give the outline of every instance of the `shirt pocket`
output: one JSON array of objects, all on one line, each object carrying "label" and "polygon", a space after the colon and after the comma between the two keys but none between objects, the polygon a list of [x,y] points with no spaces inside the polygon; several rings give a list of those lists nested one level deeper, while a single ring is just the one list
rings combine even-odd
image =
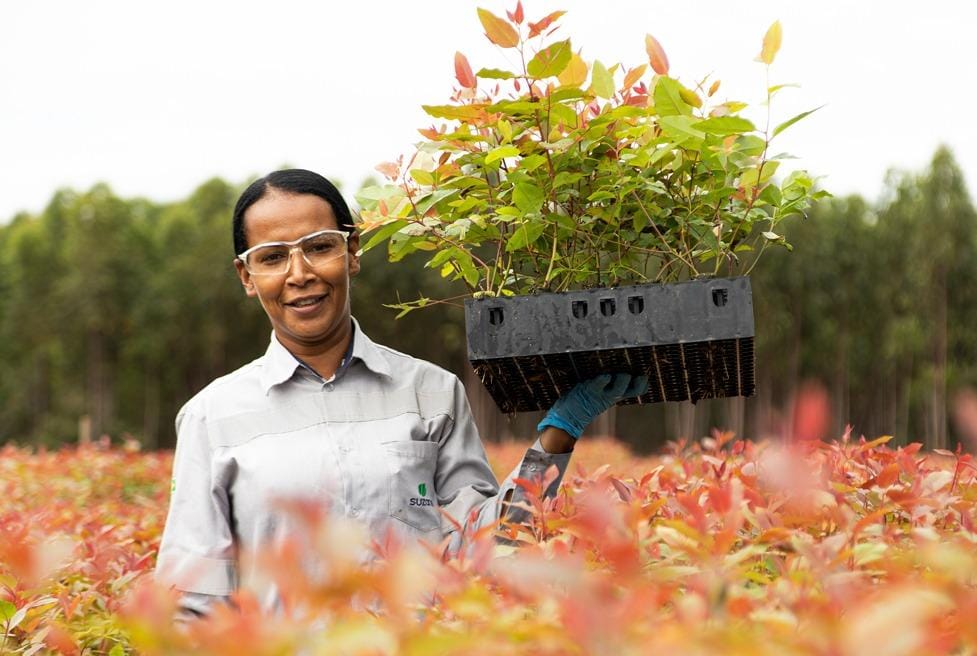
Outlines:
[{"label": "shirt pocket", "polygon": [[397,441],[382,443],[390,473],[390,486],[389,509],[390,516],[402,521],[417,530],[425,532],[440,528],[441,521],[434,484],[434,479],[437,465],[438,443],[429,441]]}]

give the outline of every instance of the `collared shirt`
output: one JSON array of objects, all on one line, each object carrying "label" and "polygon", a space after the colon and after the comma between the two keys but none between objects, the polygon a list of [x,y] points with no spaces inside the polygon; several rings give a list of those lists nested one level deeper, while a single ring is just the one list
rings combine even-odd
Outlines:
[{"label": "collared shirt", "polygon": [[288,534],[290,526],[278,503],[284,499],[311,501],[361,522],[378,538],[390,532],[402,538],[437,543],[449,535],[456,548],[461,540],[454,525],[441,517],[441,509],[463,525],[478,527],[496,522],[508,492],[514,504],[524,500],[523,490],[513,480],[541,475],[551,464],[560,472],[546,492],[554,495],[571,455],[546,453],[537,440],[500,487],[490,469],[462,385],[456,376],[434,365],[372,342],[353,320],[352,352],[337,375],[326,381],[296,359],[273,335],[265,355],[209,385],[183,406],[176,419],[177,439],[170,506],[158,557],[156,579],[189,594],[228,596],[250,572],[240,572],[237,552],[255,550]]}]

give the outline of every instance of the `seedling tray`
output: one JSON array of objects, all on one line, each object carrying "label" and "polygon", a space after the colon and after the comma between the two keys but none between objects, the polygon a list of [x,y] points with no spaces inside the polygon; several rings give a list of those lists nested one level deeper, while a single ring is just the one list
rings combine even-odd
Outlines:
[{"label": "seedling tray", "polygon": [[751,395],[755,394],[754,325],[751,285],[748,277],[697,280],[670,284],[652,284],[500,298],[470,299],[465,303],[469,361],[502,412],[509,413],[546,409],[578,382],[603,373],[624,372],[649,376],[648,393],[621,404],[639,404]]}]

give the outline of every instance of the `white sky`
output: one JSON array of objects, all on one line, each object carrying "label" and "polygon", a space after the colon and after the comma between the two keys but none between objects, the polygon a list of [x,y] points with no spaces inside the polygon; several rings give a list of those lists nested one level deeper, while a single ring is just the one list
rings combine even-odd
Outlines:
[{"label": "white sky", "polygon": [[[419,105],[445,103],[454,83],[453,54],[460,49],[474,67],[506,67],[508,54],[487,43],[474,10],[479,5],[501,15],[515,0],[435,0],[407,2],[281,0],[274,2],[231,1],[43,0],[28,2],[2,0],[0,22],[0,223],[19,210],[40,211],[58,186],[84,188],[103,180],[124,196],[142,195],[160,201],[180,198],[216,174],[232,182],[288,164],[314,169],[342,183],[350,193],[379,163],[409,149],[418,128],[429,124]],[[724,82],[719,95],[754,102],[763,98],[764,66],[753,61],[769,23],[780,18],[785,37],[770,82],[799,82],[802,88],[786,90],[774,106],[775,123],[822,103],[826,107],[778,137],[776,149],[800,156],[797,164],[825,177],[825,186],[837,194],[857,192],[874,201],[889,167],[922,169],[940,142],[951,146],[973,193],[977,188],[977,124],[968,114],[977,104],[975,10],[971,4],[947,0],[870,2],[756,0],[660,1],[527,0],[526,13],[533,20],[555,9],[568,9],[561,31],[586,58],[632,65],[645,62],[644,33],[655,34],[667,52],[673,73],[688,84],[710,72]]]}]

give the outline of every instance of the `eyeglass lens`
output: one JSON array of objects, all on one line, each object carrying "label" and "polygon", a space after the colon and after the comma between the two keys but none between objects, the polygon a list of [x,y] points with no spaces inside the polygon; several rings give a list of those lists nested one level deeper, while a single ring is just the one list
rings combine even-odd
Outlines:
[{"label": "eyeglass lens", "polygon": [[[298,245],[309,265],[315,267],[326,263],[344,255],[346,251],[346,242],[342,235],[334,233],[326,233],[306,238]],[[268,245],[254,250],[247,256],[247,266],[252,273],[273,274],[285,273],[288,269],[290,250],[288,246],[282,245]]]}]

